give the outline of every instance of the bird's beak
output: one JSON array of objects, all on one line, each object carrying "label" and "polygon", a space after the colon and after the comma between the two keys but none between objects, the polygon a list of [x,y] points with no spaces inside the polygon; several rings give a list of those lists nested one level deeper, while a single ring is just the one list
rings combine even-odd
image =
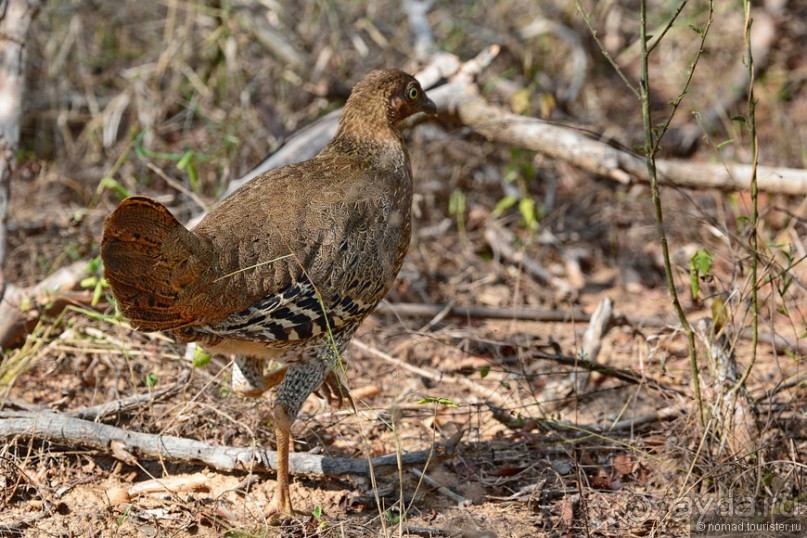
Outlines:
[{"label": "bird's beak", "polygon": [[437,107],[435,103],[429,98],[424,94],[423,99],[421,104],[422,108],[422,111],[430,115],[435,116],[437,115]]}]

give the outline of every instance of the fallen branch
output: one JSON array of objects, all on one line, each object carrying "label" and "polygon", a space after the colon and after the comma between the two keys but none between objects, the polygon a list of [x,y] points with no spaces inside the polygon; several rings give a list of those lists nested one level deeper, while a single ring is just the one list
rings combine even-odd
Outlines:
[{"label": "fallen branch", "polygon": [[574,309],[567,311],[550,308],[515,306],[511,307],[465,306],[434,304],[406,303],[393,303],[383,302],[376,308],[375,313],[384,315],[389,314],[405,317],[415,317],[432,318],[436,316],[481,319],[493,319],[516,320],[551,322],[586,322],[590,319],[590,315],[578,309]]},{"label": "fallen branch", "polygon": [[472,381],[466,377],[447,374],[437,371],[421,368],[407,363],[368,345],[354,338],[351,342],[352,345],[376,357],[423,377],[442,383],[458,384],[464,386],[483,398],[502,406],[506,405],[504,398],[496,392]]},{"label": "fallen branch", "polygon": [[[53,316],[57,315],[70,303],[79,298],[70,292],[78,287],[81,280],[88,275],[89,261],[78,261],[57,271],[36,285],[28,288],[21,288],[6,282],[5,292],[0,301],[0,348],[7,348],[20,342],[33,328],[43,313]],[[81,297],[89,300],[90,294],[85,292]]]},{"label": "fallen branch", "polygon": [[448,487],[443,485],[428,475],[415,468],[410,468],[409,472],[417,478],[436,490],[436,491],[454,502],[457,506],[464,507],[472,505],[472,501],[454,492]]},{"label": "fallen branch", "polygon": [[200,489],[206,487],[208,482],[208,477],[201,473],[195,473],[192,475],[183,475],[154,479],[138,483],[128,487],[117,487],[106,491],[106,496],[110,504],[121,504],[130,502],[134,498],[155,493],[175,493]]},{"label": "fallen branch", "polygon": [[[612,321],[612,301],[608,298],[604,298],[600,303],[591,318],[583,336],[580,355],[586,358],[593,363],[597,363],[598,358],[602,343],[602,339],[611,325]],[[579,393],[583,391],[589,382],[591,371],[581,375],[572,374],[571,380],[576,383],[576,392]]]},{"label": "fallen branch", "polygon": [[563,279],[556,277],[543,268],[538,262],[526,256],[523,251],[519,251],[513,247],[514,233],[505,229],[494,221],[490,221],[485,229],[484,237],[495,254],[522,268],[539,282],[555,288],[561,299],[574,299],[578,294],[576,289]]},{"label": "fallen branch", "polygon": [[[445,53],[434,53],[429,64],[416,75],[442,114],[449,113],[454,115],[466,126],[492,141],[533,150],[553,158],[568,162],[588,172],[623,183],[639,182],[650,183],[642,157],[590,138],[572,128],[549,124],[541,120],[508,112],[489,104],[479,93],[474,79],[492,62],[500,48],[493,44],[471,60],[461,63],[456,56]],[[750,189],[751,166],[740,164],[712,164],[660,159],[657,163],[661,184],[700,189],[709,188],[729,191]],[[225,194],[230,193],[254,177],[272,168],[313,157],[328,142],[335,132],[341,109],[338,109],[296,133],[280,150],[265,160],[242,179],[232,182]],[[760,189],[768,192],[790,194],[807,194],[807,170],[760,166],[758,170]]]},{"label": "fallen branch", "polygon": [[681,395],[687,395],[687,393],[676,388],[667,385],[638,373],[616,368],[593,362],[587,359],[556,354],[549,354],[541,352],[532,352],[532,358],[552,361],[566,366],[579,367],[591,372],[595,372],[633,384],[642,385],[646,385],[650,387],[661,391],[670,392]]},{"label": "fallen branch", "polygon": [[[201,441],[173,436],[134,432],[108,425],[89,421],[51,412],[0,411],[0,438],[7,439],[18,437],[52,442],[71,447],[87,447],[111,454],[110,445],[115,441],[133,456],[188,463],[201,463],[218,470],[256,472],[277,471],[277,452],[254,448],[245,448],[215,445]],[[429,461],[441,461],[454,455],[456,443],[437,443],[430,449],[400,455],[394,454],[377,457],[372,460],[323,456],[305,453],[290,453],[290,473],[295,474],[320,476],[333,475],[369,475],[371,466],[375,470],[386,467],[421,465]]]},{"label": "fallen branch", "polygon": [[[452,113],[466,126],[493,142],[534,150],[555,159],[563,160],[588,172],[626,184],[634,182],[649,183],[644,160],[639,156],[587,137],[572,128],[549,124],[541,120],[512,113],[490,104],[481,96],[473,79],[461,70],[448,83],[429,91],[429,97],[438,104],[439,111]],[[710,188],[729,191],[750,189],[751,165],[735,164],[717,165],[668,160],[657,160],[660,184],[689,188]],[[759,166],[757,170],[760,190],[774,193],[793,194],[807,194],[807,170]],[[499,48],[494,45],[486,50],[495,56]]]},{"label": "fallen branch", "polygon": [[124,412],[139,407],[144,404],[154,402],[167,397],[176,393],[186,384],[190,377],[191,371],[189,368],[181,380],[167,387],[149,392],[144,394],[137,394],[121,399],[89,407],[83,407],[73,410],[68,413],[71,416],[85,420],[99,421],[106,417]]}]

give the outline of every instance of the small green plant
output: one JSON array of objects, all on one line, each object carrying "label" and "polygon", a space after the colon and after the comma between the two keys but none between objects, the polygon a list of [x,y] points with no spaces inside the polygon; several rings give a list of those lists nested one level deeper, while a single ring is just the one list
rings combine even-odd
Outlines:
[{"label": "small green plant", "polygon": [[536,231],[544,211],[543,207],[536,203],[529,189],[529,183],[536,177],[537,173],[532,162],[532,153],[516,148],[511,151],[511,159],[504,171],[504,181],[511,184],[515,184],[517,188],[517,193],[508,194],[499,200],[492,211],[492,216],[497,218],[513,207],[517,206],[522,218],[522,225],[530,231]]},{"label": "small green plant", "polygon": [[390,508],[385,513],[385,515],[387,522],[394,525],[399,523],[401,519],[401,516],[399,512]]},{"label": "small green plant", "polygon": [[324,530],[327,524],[327,522],[324,517],[322,507],[319,505],[317,505],[312,512],[313,516],[318,523],[318,528],[321,533]]},{"label": "small green plant", "polygon": [[697,300],[700,288],[701,279],[709,275],[711,270],[713,259],[713,255],[709,252],[703,249],[698,249],[693,255],[690,260],[690,287],[692,299]]},{"label": "small green plant", "polygon": [[104,277],[100,276],[101,260],[100,256],[97,256],[89,261],[87,271],[91,276],[81,279],[80,286],[85,289],[93,288],[93,297],[91,303],[92,306],[96,306],[105,292],[109,287],[108,283]]},{"label": "small green plant", "polygon": [[145,130],[136,137],[134,146],[136,155],[142,159],[162,159],[176,162],[177,169],[186,173],[192,191],[197,192],[199,185],[199,175],[196,163],[211,161],[211,157],[202,154],[191,150],[180,153],[154,152],[144,147],[142,142],[145,135]]},{"label": "small green plant", "polygon": [[129,504],[119,518],[117,519],[116,524],[117,527],[121,527],[128,517],[130,513],[132,508],[132,504]]},{"label": "small green plant", "polygon": [[465,193],[458,188],[451,193],[449,200],[449,215],[455,217],[461,242],[466,242],[465,223],[465,216],[467,203]]},{"label": "small green plant", "polygon": [[192,366],[195,368],[201,368],[205,366],[210,362],[212,358],[210,354],[206,353],[202,348],[197,345],[194,350],[194,353],[192,361]]},{"label": "small green plant", "polygon": [[145,384],[148,389],[152,389],[156,386],[158,382],[158,378],[157,375],[153,373],[150,373],[146,375],[145,380]]},{"label": "small green plant", "polygon": [[130,194],[128,190],[116,180],[111,177],[103,177],[99,183],[95,195],[96,197],[105,190],[112,190],[117,195],[120,200],[127,198]]},{"label": "small green plant", "polygon": [[423,405],[433,403],[446,407],[455,408],[461,407],[456,403],[450,399],[439,397],[425,397],[416,403]]}]

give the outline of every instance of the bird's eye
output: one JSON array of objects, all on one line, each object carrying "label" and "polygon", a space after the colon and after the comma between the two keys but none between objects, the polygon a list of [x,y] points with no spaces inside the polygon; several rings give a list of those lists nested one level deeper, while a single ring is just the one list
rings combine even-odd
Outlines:
[{"label": "bird's eye", "polygon": [[408,97],[410,100],[414,100],[418,98],[419,94],[419,89],[415,86],[413,86],[408,89]]}]

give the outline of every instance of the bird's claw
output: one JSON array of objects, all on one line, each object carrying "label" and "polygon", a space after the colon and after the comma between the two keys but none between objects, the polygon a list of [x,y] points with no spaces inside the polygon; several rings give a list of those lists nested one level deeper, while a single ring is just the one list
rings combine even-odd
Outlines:
[{"label": "bird's claw", "polygon": [[348,390],[342,383],[334,372],[330,372],[318,389],[313,392],[320,398],[326,399],[332,407],[341,408],[344,400],[346,399],[352,403],[352,399]]}]

